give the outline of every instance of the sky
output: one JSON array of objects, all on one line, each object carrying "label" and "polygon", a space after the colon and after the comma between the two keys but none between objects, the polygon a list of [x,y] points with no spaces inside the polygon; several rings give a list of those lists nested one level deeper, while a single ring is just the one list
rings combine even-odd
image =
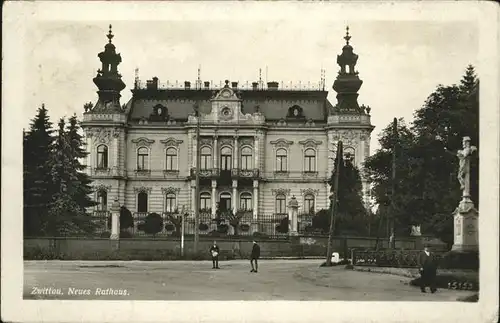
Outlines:
[{"label": "sky", "polygon": [[82,115],[84,103],[97,100],[96,88],[92,81],[100,64],[97,54],[104,49],[109,22],[113,25],[114,43],[122,58],[119,70],[127,87],[122,93],[121,104],[126,103],[131,96],[136,67],[142,82],[157,76],[161,82],[194,81],[200,66],[201,79],[218,83],[226,79],[243,83],[258,80],[260,68],[264,80],[273,81],[297,84],[318,83],[321,76],[321,68],[325,69],[326,83],[330,101],[335,105],[336,99],[332,86],[339,68],[335,60],[345,42],[345,26],[349,25],[352,45],[359,56],[357,67],[363,84],[359,92],[358,103],[371,106],[372,124],[376,126],[371,139],[371,154],[377,149],[379,132],[395,117],[404,117],[408,122],[438,85],[458,83],[468,64],[477,65],[478,47],[478,26],[472,22],[456,21],[394,21],[388,20],[348,21],[341,19],[298,20],[294,17],[263,20],[208,19],[137,21],[112,20],[108,21],[40,21],[30,27],[25,40],[25,68],[30,71],[30,93],[25,100],[23,126],[27,128],[38,107],[44,103],[54,124],[62,116]]}]

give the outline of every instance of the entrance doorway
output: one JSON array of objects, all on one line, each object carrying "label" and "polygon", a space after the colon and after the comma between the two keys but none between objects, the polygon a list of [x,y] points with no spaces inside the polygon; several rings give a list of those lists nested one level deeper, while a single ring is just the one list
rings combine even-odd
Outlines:
[{"label": "entrance doorway", "polygon": [[231,210],[231,194],[227,192],[224,192],[220,194],[219,205],[220,210],[222,211],[226,211]]}]

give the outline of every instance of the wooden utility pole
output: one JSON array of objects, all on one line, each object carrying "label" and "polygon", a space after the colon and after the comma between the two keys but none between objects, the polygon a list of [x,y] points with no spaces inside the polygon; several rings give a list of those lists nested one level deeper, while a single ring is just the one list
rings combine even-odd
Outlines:
[{"label": "wooden utility pole", "polygon": [[200,166],[201,162],[200,151],[200,120],[201,114],[200,109],[198,103],[195,108],[197,118],[196,133],[196,167],[195,172],[196,170],[195,177],[195,201],[194,205],[195,205],[194,215],[195,219],[194,238],[194,253],[196,254],[198,250],[199,234],[199,222],[200,200]]},{"label": "wooden utility pole", "polygon": [[343,162],[343,150],[342,141],[338,141],[335,164],[335,176],[334,183],[333,192],[331,200],[331,209],[330,228],[327,248],[326,263],[327,266],[331,266],[332,243],[335,225],[335,209],[337,202],[339,182],[340,167],[340,163]]},{"label": "wooden utility pole", "polygon": [[397,127],[398,125],[397,118],[393,118],[393,143],[392,162],[392,166],[391,189],[391,207],[390,214],[391,212],[390,233],[390,238],[391,248],[394,249],[395,247],[395,219],[396,209],[395,204],[396,182],[396,153],[398,141],[398,131]]}]

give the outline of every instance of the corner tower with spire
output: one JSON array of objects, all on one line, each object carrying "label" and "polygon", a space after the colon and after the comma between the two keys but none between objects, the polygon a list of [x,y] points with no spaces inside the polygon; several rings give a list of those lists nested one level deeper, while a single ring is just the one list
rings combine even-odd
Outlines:
[{"label": "corner tower with spire", "polygon": [[[337,104],[332,107],[328,113],[327,131],[329,144],[334,149],[330,152],[332,159],[335,155],[335,146],[338,141],[342,140],[344,147],[344,153],[354,159],[354,164],[362,171],[363,163],[370,154],[370,137],[374,127],[371,123],[370,112],[371,110],[369,106],[359,105],[358,100],[358,92],[363,82],[359,77],[356,67],[359,56],[354,53],[354,49],[350,43],[351,37],[349,33],[349,28],[347,25],[346,30],[346,34],[344,38],[346,42],[342,49],[342,53],[337,56],[337,63],[340,69],[336,78],[333,84],[333,90],[336,92]],[[369,193],[369,184],[361,173],[365,206],[369,207],[370,198]],[[333,165],[329,166],[329,172],[333,171]]]},{"label": "corner tower with spire", "polygon": [[94,179],[93,183],[95,191],[94,201],[102,200],[104,211],[118,197],[120,204],[124,204],[125,170],[126,131],[127,115],[126,109],[120,105],[121,92],[126,86],[122,80],[117,67],[122,61],[121,55],[116,52],[116,48],[112,41],[113,37],[112,26],[109,24],[109,31],[107,35],[108,41],[103,51],[98,54],[101,66],[93,80],[98,89],[98,96],[96,104],[90,102],[84,105],[83,121],[81,125],[85,133],[87,156],[86,161],[87,173]]},{"label": "corner tower with spire", "polygon": [[98,89],[97,93],[98,93],[99,98],[97,103],[90,112],[121,112],[122,110],[120,104],[120,93],[125,87],[125,85],[121,78],[121,76],[118,71],[118,66],[122,60],[120,54],[116,52],[116,48],[112,41],[114,36],[112,33],[112,25],[109,25],[109,33],[107,34],[108,42],[105,46],[104,51],[99,53],[98,56],[103,66],[98,71],[96,76],[93,80]]}]

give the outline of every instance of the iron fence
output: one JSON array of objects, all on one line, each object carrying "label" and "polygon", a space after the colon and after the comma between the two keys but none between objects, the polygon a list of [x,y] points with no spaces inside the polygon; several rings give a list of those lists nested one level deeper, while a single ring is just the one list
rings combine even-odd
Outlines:
[{"label": "iron fence", "polygon": [[[419,266],[418,261],[419,254],[423,251],[419,250],[364,250],[352,249],[351,252],[352,260],[352,264],[356,266],[369,266],[386,267],[409,268],[415,268]],[[437,262],[440,262],[444,252],[434,252]]]}]

